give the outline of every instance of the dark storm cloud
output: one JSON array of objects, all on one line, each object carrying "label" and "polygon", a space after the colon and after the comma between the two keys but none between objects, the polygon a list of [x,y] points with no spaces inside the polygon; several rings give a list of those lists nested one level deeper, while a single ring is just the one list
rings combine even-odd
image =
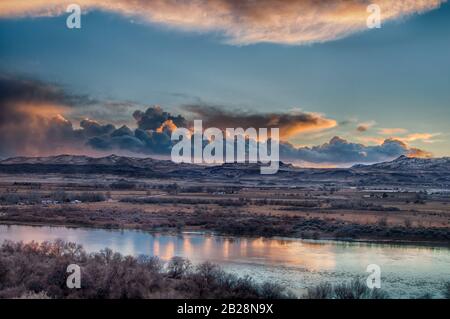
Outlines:
[{"label": "dark storm cloud", "polygon": [[171,136],[171,130],[179,126],[185,126],[187,121],[180,115],[176,116],[164,111],[158,106],[153,106],[144,111],[137,110],[133,114],[137,127],[134,131],[125,125],[117,129],[115,129],[101,136],[97,136],[88,140],[87,144],[91,147],[98,150],[112,150],[117,149],[146,154],[169,154],[172,146]]},{"label": "dark storm cloud", "polygon": [[289,161],[301,161],[311,163],[336,164],[371,163],[386,161],[391,160],[402,155],[407,155],[412,156],[417,152],[413,149],[410,149],[406,144],[400,141],[391,139],[385,140],[383,144],[374,146],[368,146],[361,144],[349,142],[339,137],[335,137],[327,143],[318,146],[297,148],[288,143],[280,143],[280,158]]},{"label": "dark storm cloud", "polygon": [[360,125],[357,127],[357,131],[363,133],[361,132],[366,132],[368,129],[369,128],[365,125]]},{"label": "dark storm cloud", "polygon": [[19,102],[24,103],[53,103],[61,105],[68,105],[73,106],[90,105],[98,102],[86,95],[81,95],[67,94],[61,87],[45,83],[32,79],[22,78],[6,75],[0,75],[0,103],[2,104]]},{"label": "dark storm cloud", "polygon": [[163,111],[160,106],[155,106],[148,108],[145,112],[139,111],[134,111],[133,116],[137,122],[139,128],[143,130],[156,130],[162,126],[166,121],[171,121],[178,127],[185,127],[186,123],[185,119],[181,115],[174,116],[167,112]]},{"label": "dark storm cloud", "polygon": [[186,105],[182,108],[190,113],[197,119],[202,119],[205,127],[216,127],[222,129],[238,127],[249,128],[249,127],[258,128],[280,128],[280,137],[285,139],[303,132],[319,131],[335,127],[337,124],[335,120],[329,119],[319,114],[302,112],[280,113],[253,113],[233,110],[232,112],[225,107],[221,107],[205,105]]},{"label": "dark storm cloud", "polygon": [[[88,105],[95,107],[99,102],[88,97],[69,94],[59,87],[32,80],[8,78],[3,76],[0,80],[0,157],[23,155],[27,156],[50,155],[65,153],[93,154],[108,152],[119,152],[150,155],[169,155],[172,147],[171,132],[177,127],[189,126],[188,122],[183,116],[170,114],[158,106],[149,107],[144,111],[135,111],[133,115],[137,128],[133,129],[125,125],[118,127],[110,123],[102,123],[89,119],[81,120],[77,129],[64,115],[75,109],[82,109]],[[297,148],[286,142],[280,144],[280,160],[294,162],[339,164],[379,162],[392,159],[401,155],[420,156],[429,156],[428,152],[408,147],[405,143],[398,140],[388,139],[382,145],[370,146],[354,143],[335,137],[328,143],[318,146]],[[318,114],[299,112],[286,114],[282,113],[270,113],[270,114],[227,111],[214,107],[191,105],[183,108],[190,113],[190,119],[200,119],[204,121],[204,128],[211,127],[225,128],[230,127],[280,128],[281,137],[312,130],[324,130],[333,126],[337,123]]]},{"label": "dark storm cloud", "polygon": [[133,136],[133,133],[131,129],[124,125],[118,129],[114,130],[111,134],[111,137],[131,136]]},{"label": "dark storm cloud", "polygon": [[89,137],[96,136],[109,134],[116,130],[115,126],[111,124],[109,124],[103,125],[95,121],[87,119],[83,119],[85,120],[80,121],[80,126],[83,130],[84,136]]},{"label": "dark storm cloud", "polygon": [[118,135],[108,135],[92,137],[87,140],[86,144],[92,148],[99,151],[110,151],[121,150],[131,152],[151,155],[152,154],[169,155],[172,146],[172,142],[169,135],[165,133],[146,131],[137,128],[133,133],[130,129],[130,133],[125,134],[125,130],[121,130],[122,133]]},{"label": "dark storm cloud", "polygon": [[72,124],[59,114],[69,103],[77,105],[85,98],[76,96],[69,96],[64,91],[57,87],[32,80],[1,75],[0,80],[0,155],[33,154],[40,152],[44,153],[50,150],[63,151],[67,145],[77,146],[78,134],[72,129]]},{"label": "dark storm cloud", "polygon": [[[80,128],[75,128],[71,122],[62,115],[87,107],[95,107],[102,102],[91,99],[87,96],[71,95],[60,87],[33,80],[1,75],[0,80],[0,156],[4,157],[20,155],[43,155],[63,153],[80,153],[96,151],[112,151],[121,150],[129,152],[148,154],[169,154],[171,146],[170,130],[165,129],[160,132],[156,132],[157,128],[161,126],[168,120],[172,120],[176,123],[183,124],[185,120],[180,116],[173,116],[157,107],[150,107],[146,112],[136,111],[135,115],[138,126],[145,129],[133,130],[124,125],[118,129],[111,123],[102,124],[94,120],[86,119],[81,120],[79,124]],[[151,129],[151,122],[155,129]],[[106,102],[108,106],[112,102]],[[127,108],[130,103],[126,102]]]}]

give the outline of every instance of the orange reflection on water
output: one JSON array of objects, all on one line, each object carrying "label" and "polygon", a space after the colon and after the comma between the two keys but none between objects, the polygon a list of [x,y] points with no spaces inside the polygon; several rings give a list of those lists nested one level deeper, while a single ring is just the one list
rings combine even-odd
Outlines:
[{"label": "orange reflection on water", "polygon": [[160,248],[159,241],[157,240],[153,240],[153,255],[158,256],[160,255]]},{"label": "orange reflection on water", "polygon": [[201,241],[196,236],[184,235],[180,241],[173,240],[164,243],[159,251],[154,250],[154,253],[165,259],[171,258],[176,252],[191,260],[200,260],[221,261],[234,260],[232,261],[244,260],[251,263],[266,264],[280,263],[286,266],[299,266],[305,269],[313,271],[318,270],[329,270],[334,269],[336,265],[335,256],[332,245],[310,243],[304,242],[257,238],[256,239],[248,238],[235,239],[223,237],[204,236]]},{"label": "orange reflection on water", "polygon": [[368,264],[376,263],[382,267],[398,268],[401,272],[417,273],[448,272],[448,250],[439,248],[381,244],[310,241],[287,239],[241,238],[219,236],[197,233],[186,233],[179,235],[162,234],[131,231],[112,231],[76,228],[52,227],[10,226],[0,225],[0,242],[7,240],[30,242],[52,241],[59,238],[69,242],[76,242],[83,245],[88,252],[97,252],[106,247],[126,255],[150,254],[168,260],[175,255],[188,258],[194,263],[209,261],[219,264],[247,265],[251,267],[255,265],[262,266],[289,268],[314,272],[350,269],[356,272],[364,272]]},{"label": "orange reflection on water", "polygon": [[175,243],[172,241],[168,242],[163,245],[163,248],[158,256],[164,260],[167,260],[171,258],[175,255]]},{"label": "orange reflection on water", "polygon": [[250,250],[247,250],[247,254],[263,257],[265,261],[270,263],[277,262],[277,263],[281,262],[287,266],[291,265],[300,266],[309,270],[325,270],[334,269],[336,265],[335,256],[331,245],[318,244],[314,243],[281,240],[267,239],[260,238],[258,239],[249,239]]},{"label": "orange reflection on water", "polygon": [[183,237],[183,251],[188,255],[192,255],[194,252],[193,246],[191,242],[188,237]]}]

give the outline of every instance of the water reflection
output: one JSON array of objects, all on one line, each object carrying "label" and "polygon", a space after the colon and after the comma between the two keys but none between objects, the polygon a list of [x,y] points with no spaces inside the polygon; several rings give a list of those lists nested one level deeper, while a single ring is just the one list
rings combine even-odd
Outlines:
[{"label": "water reflection", "polygon": [[366,276],[365,270],[368,264],[378,264],[382,267],[383,284],[395,294],[411,295],[411,291],[422,291],[426,288],[437,291],[442,283],[450,279],[450,250],[446,248],[438,248],[381,244],[317,241],[309,241],[293,239],[274,239],[227,237],[196,233],[186,233],[175,235],[134,231],[110,231],[106,230],[57,227],[12,226],[0,225],[0,241],[7,240],[30,242],[52,241],[58,238],[79,243],[90,253],[107,247],[126,255],[137,255],[144,254],[158,256],[166,261],[175,255],[188,258],[195,263],[210,261],[220,264],[225,268],[243,275],[247,274],[267,280],[273,280],[297,289],[317,284],[322,281],[341,281],[359,275]]}]

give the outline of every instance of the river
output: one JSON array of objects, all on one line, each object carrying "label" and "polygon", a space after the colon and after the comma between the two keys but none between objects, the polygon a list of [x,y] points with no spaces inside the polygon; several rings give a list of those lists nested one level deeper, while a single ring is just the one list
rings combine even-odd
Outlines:
[{"label": "river", "polygon": [[187,232],[178,234],[154,233],[131,230],[106,230],[102,229],[9,225],[0,225],[0,242],[7,240],[28,242],[33,241],[39,242],[60,239],[81,244],[89,252],[95,252],[107,247],[123,254],[136,256],[142,254],[158,256],[166,261],[175,255],[189,258],[194,264],[209,260],[220,265],[226,270],[242,276],[249,275],[259,281],[275,282],[287,287],[297,295],[301,295],[307,287],[311,287],[323,282],[340,283],[350,280],[356,276],[365,278],[370,274],[365,271],[369,264],[379,265],[381,269],[381,280],[382,289],[388,292],[391,297],[402,298],[416,298],[428,292],[439,298],[445,282],[450,281],[450,249],[445,247],[435,247],[408,245],[308,240],[281,238],[270,239],[220,236],[207,233],[191,233]]}]

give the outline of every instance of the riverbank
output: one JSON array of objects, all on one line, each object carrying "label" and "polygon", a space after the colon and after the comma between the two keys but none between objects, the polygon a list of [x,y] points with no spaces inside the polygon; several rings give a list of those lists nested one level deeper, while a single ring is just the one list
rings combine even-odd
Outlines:
[{"label": "riverbank", "polygon": [[144,210],[136,209],[92,209],[88,206],[83,207],[67,204],[63,204],[53,207],[48,207],[37,205],[0,207],[0,224],[12,224],[50,226],[85,227],[108,229],[131,229],[149,231],[179,232],[184,231],[206,231],[213,232],[223,235],[257,237],[284,237],[319,240],[335,240],[390,243],[407,243],[446,246],[450,246],[450,229],[441,227],[430,227],[389,225],[385,219],[374,223],[356,223],[327,217],[323,218],[299,216],[291,214],[262,215],[255,213],[234,211],[230,209],[223,210],[196,210],[189,212],[182,212],[171,210],[149,212]]},{"label": "riverbank", "polygon": [[[40,222],[27,222],[1,221],[0,225],[9,226],[20,226],[43,227],[61,227],[77,229],[104,230],[125,231],[129,230],[140,231],[150,234],[158,234],[162,233],[170,235],[180,235],[188,233],[203,234],[207,234],[227,238],[235,235],[208,230],[204,230],[196,228],[182,229],[155,228],[150,230],[146,230],[141,228],[121,228],[101,227],[93,225],[85,225],[61,223],[57,224],[55,223],[51,224]],[[278,236],[273,236],[269,237],[262,235],[249,235],[245,236],[238,236],[244,238],[254,239],[258,238],[279,240],[283,241],[296,240],[301,240],[317,242],[357,243],[366,244],[381,244],[406,246],[437,247],[450,247],[450,242],[424,241],[414,241],[402,240],[359,238],[361,239],[334,237],[323,237],[315,239],[311,238]]]}]

